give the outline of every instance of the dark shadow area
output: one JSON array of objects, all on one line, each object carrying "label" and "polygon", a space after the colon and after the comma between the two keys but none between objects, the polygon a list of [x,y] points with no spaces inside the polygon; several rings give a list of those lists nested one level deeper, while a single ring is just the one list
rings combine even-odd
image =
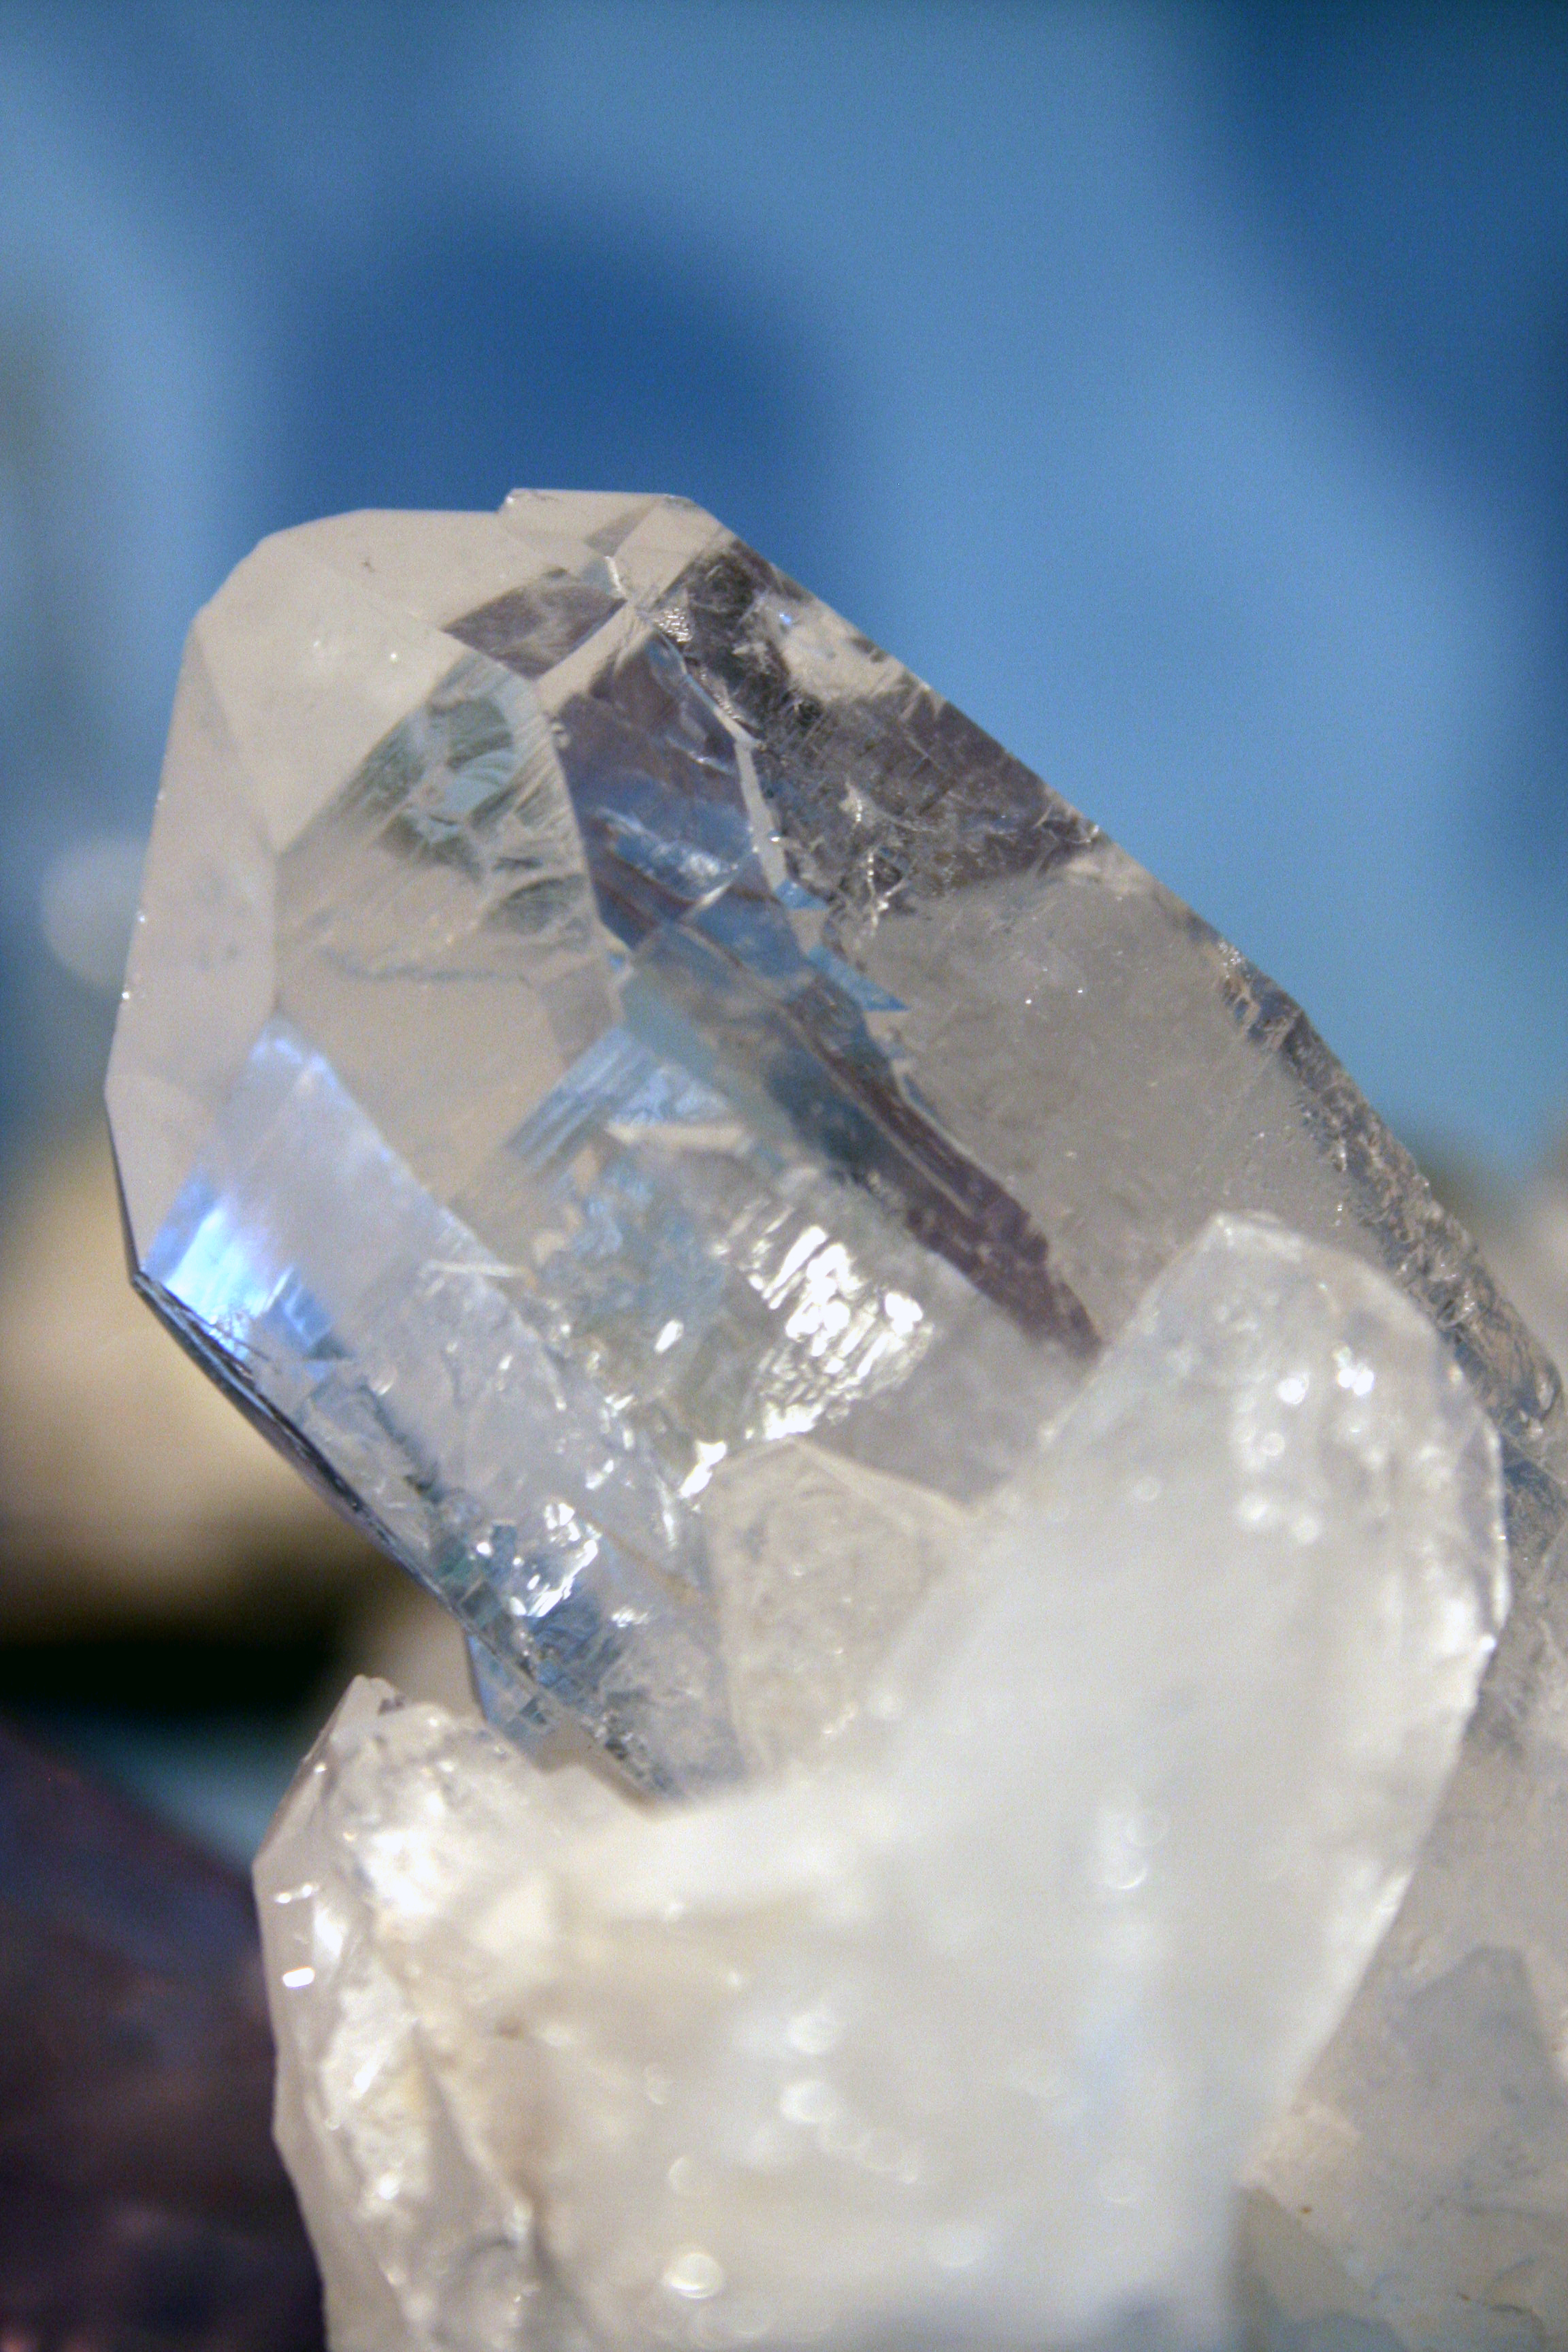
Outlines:
[{"label": "dark shadow area", "polygon": [[270,2132],[273,2049],[264,2005],[253,1902],[247,1884],[57,1758],[0,1727],[0,2327],[10,2352],[316,2352],[323,2340],[315,2266]]},{"label": "dark shadow area", "polygon": [[110,1709],[119,1714],[151,1719],[196,1720],[244,1709],[290,1716],[310,1703],[340,1666],[343,1648],[337,1626],[326,1622],[310,1631],[230,1637],[182,1630],[68,1640],[9,1640],[0,1646],[0,1710],[35,1714],[65,1707]]}]

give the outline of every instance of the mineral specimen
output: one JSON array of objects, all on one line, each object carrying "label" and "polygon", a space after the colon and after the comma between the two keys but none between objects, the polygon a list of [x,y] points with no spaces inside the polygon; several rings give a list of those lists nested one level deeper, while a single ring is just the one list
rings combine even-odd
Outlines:
[{"label": "mineral specimen", "polygon": [[[1254,2249],[1281,2324],[1394,2308],[1417,2203],[1431,2231],[1475,2195],[1469,2173],[1432,2181],[1380,2084],[1502,1980],[1470,1962],[1495,1947],[1545,2052],[1568,1999],[1568,1934],[1539,1890],[1563,1841],[1518,1727],[1552,1722],[1560,1687],[1547,1549],[1564,1515],[1561,1389],[1468,1244],[1290,1002],[978,729],[697,509],[670,499],[516,493],[498,516],[341,517],[265,541],[196,620],[186,654],[108,1088],[136,1281],[164,1320],[311,1475],[462,1619],[490,1720],[547,1760],[589,1752],[647,1792],[709,1799],[748,1775],[829,1771],[868,1737],[867,1702],[914,1628],[961,1624],[965,1563],[1005,1549],[1046,1432],[1081,1412],[1152,1283],[1220,1214],[1273,1218],[1391,1276],[1459,1365],[1500,1446],[1517,1606],[1400,1922],[1303,2097],[1254,2160]],[[1519,2262],[1480,2252],[1454,2293],[1535,2312]],[[1392,1887],[1422,1801],[1416,1789],[1377,1883]],[[1353,2143],[1354,2189],[1313,2201]],[[1283,2041],[1258,2063],[1284,2096]]]},{"label": "mineral specimen", "polygon": [[489,1734],[357,1683],[279,1818],[257,1874],[283,2059],[279,2129],[323,2258],[337,2347],[460,2345],[1085,2345],[1141,2320],[1159,2343],[1222,2341],[1232,2191],[1242,2159],[1325,2039],[1397,1901],[1459,1740],[1504,1597],[1496,1441],[1430,1326],[1377,1274],[1275,1229],[1221,1220],[1161,1278],[1037,1455],[976,1526],[968,1578],[927,1595],[857,1738],[815,1769],[678,1811],[648,1814],[576,1770],[539,1773]]}]

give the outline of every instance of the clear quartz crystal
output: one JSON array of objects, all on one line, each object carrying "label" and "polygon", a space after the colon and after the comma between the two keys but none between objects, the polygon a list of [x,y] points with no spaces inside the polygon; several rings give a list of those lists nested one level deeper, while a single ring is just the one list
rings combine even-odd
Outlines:
[{"label": "clear quartz crystal", "polygon": [[[1226,2331],[1232,2187],[1243,2156],[1323,2042],[1396,1905],[1457,1748],[1507,1594],[1496,1439],[1429,1325],[1374,1272],[1276,1229],[1222,1219],[1165,1274],[1039,1452],[968,1525],[967,1566],[917,1606],[856,1735],[808,1769],[679,1811],[647,1812],[575,1769],[541,1774],[489,1733],[356,1684],[281,1812],[257,1872],[280,2052],[279,2129],[324,2263],[337,2347],[821,2344],[1217,2343]],[[464,2316],[484,2264],[493,2318]]]},{"label": "clear quartz crystal", "polygon": [[[647,1786],[691,1790],[744,1769],[747,1664],[734,1579],[778,1580],[810,1524],[817,1581],[841,1549],[850,1649],[873,1658],[942,1557],[946,1512],[993,1491],[1058,1410],[1159,1268],[1216,1210],[1265,1211],[1384,1266],[1438,1321],[1500,1430],[1516,1531],[1536,1551],[1561,1514],[1559,1387],[1460,1234],[1289,1003],[982,731],[699,510],[677,499],[516,493],[499,516],[356,514],[266,541],[195,622],[183,671],[108,1092],[137,1277],[153,1305],[286,1445],[462,1617],[520,1727],[582,1727]],[[822,1666],[819,1722],[801,1709],[805,1745],[854,1703]]]},{"label": "clear quartz crystal", "polygon": [[[1432,1958],[1486,1948],[1494,1881],[1528,1875],[1538,1850],[1507,1725],[1557,1703],[1548,1549],[1564,1516],[1561,1385],[1457,1227],[1292,1003],[1086,821],[951,707],[697,509],[670,499],[517,492],[497,516],[354,514],[264,541],[195,621],[187,647],[107,1090],[136,1282],[159,1314],[288,1454],[461,1618],[490,1720],[543,1757],[595,1751],[647,1792],[693,1795],[852,1744],[889,1654],[961,1563],[994,1539],[1037,1448],[1162,1272],[1215,1214],[1268,1214],[1384,1272],[1436,1328],[1497,1434],[1519,1607],[1493,1681],[1512,1695],[1472,1727],[1453,1798],[1406,1906],[1428,1924],[1352,2009],[1329,2059],[1363,2081]],[[1354,2231],[1308,2208],[1327,2141],[1307,2136],[1258,2174],[1253,2199],[1279,2308],[1310,2315],[1312,2264],[1352,2277]],[[1503,1931],[1545,2041],[1555,2042],[1568,1932],[1521,1903]],[[1316,2106],[1363,2137],[1401,2195],[1387,2118],[1344,2094]]]}]

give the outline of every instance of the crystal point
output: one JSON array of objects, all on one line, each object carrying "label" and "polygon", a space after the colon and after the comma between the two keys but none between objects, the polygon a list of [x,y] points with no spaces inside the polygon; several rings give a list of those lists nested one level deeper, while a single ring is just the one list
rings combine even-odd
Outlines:
[{"label": "crystal point", "polygon": [[1435,1318],[1490,1411],[1508,1460],[1516,1532],[1539,1551],[1561,1514],[1557,1382],[1411,1166],[1289,1003],[984,732],[702,512],[677,499],[517,492],[498,516],[358,514],[264,541],[195,621],[182,677],[108,1093],[137,1277],[152,1303],[305,1466],[457,1612],[485,1656],[484,1686],[517,1728],[577,1726],[647,1786],[691,1789],[820,1737],[855,1699],[846,1685],[814,1726],[783,1686],[770,1728],[733,1588],[811,1519],[817,1559],[882,1559],[884,1605],[859,1613],[867,1664],[942,1553],[944,1510],[981,1499],[1025,1456],[1161,1267],[1215,1211],[1265,1212],[1383,1265]]}]

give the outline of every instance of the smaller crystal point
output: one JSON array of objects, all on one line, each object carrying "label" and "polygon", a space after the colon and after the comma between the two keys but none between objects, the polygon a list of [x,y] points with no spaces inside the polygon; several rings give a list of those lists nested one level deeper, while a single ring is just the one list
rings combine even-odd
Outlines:
[{"label": "smaller crystal point", "polygon": [[1507,1599],[1497,1440],[1429,1323],[1370,1268],[1273,1226],[1220,1219],[1169,1268],[1105,1353],[1044,1450],[1017,1471],[911,1615],[854,1735],[810,1769],[675,1811],[647,1812],[578,1769],[543,1773],[488,1731],[356,1684],[281,1811],[256,1870],[281,2068],[278,2126],[324,2267],[335,2343],[479,2347],[475,2286],[540,2315],[541,2343],[667,2344],[1088,2343],[1141,2317],[1163,2341],[1217,2341],[1225,2325],[1233,2187],[1244,2158],[1333,2030],[1401,1895],[1451,1767]]}]

